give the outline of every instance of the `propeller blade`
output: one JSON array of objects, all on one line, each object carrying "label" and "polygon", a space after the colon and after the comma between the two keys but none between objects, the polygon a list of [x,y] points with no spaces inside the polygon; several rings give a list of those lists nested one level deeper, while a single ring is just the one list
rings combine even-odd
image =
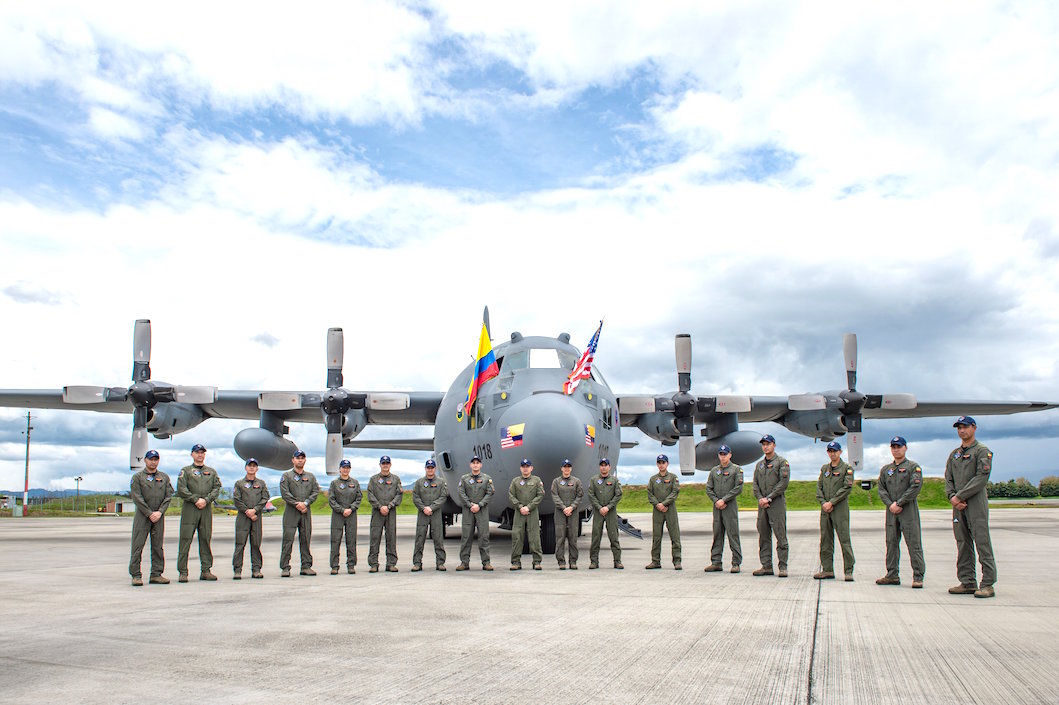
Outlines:
[{"label": "propeller blade", "polygon": [[843,352],[845,363],[848,389],[852,390],[856,390],[857,368],[857,338],[855,333],[848,333],[843,336]]},{"label": "propeller blade", "polygon": [[797,394],[788,396],[788,408],[793,411],[803,411],[820,410],[826,408],[826,400],[822,394]]},{"label": "propeller blade", "polygon": [[132,433],[130,448],[130,470],[142,470],[145,466],[144,457],[148,449],[148,433],[146,428],[134,427]]},{"label": "propeller blade", "polygon": [[367,407],[374,410],[404,410],[409,408],[410,404],[410,398],[408,394],[404,393],[376,393],[367,395]]},{"label": "propeller blade", "polygon": [[860,469],[863,462],[863,449],[862,434],[859,430],[854,432],[850,432],[847,436],[849,462],[856,474]]},{"label": "propeller blade", "polygon": [[294,410],[302,408],[302,404],[301,395],[293,392],[264,392],[259,394],[258,403],[259,410],[270,411],[275,411]]},{"label": "propeller blade", "polygon": [[327,377],[327,387],[332,388],[341,387],[343,383],[342,371],[344,359],[344,338],[342,328],[329,328],[327,336],[327,368],[328,372]]},{"label": "propeller blade", "polygon": [[750,397],[746,396],[731,395],[715,396],[715,408],[718,413],[747,413],[751,411],[751,402]]},{"label": "propeller blade", "polygon": [[641,414],[654,412],[656,408],[655,398],[648,396],[623,396],[618,398],[618,406],[620,414]]},{"label": "propeller blade", "polygon": [[679,454],[680,470],[682,475],[693,475],[695,472],[695,442],[693,436],[683,436],[679,438],[679,447],[678,445]]},{"label": "propeller blade", "polygon": [[134,366],[132,382],[144,381],[150,378],[150,370],[149,366],[151,354],[151,325],[149,319],[137,319],[134,325],[134,348],[133,352]]},{"label": "propeller blade", "polygon": [[217,387],[205,386],[177,386],[175,390],[176,401],[189,404],[213,404],[216,400]]},{"label": "propeller blade", "polygon": [[108,389],[104,387],[94,386],[65,386],[63,389],[63,399],[64,403],[77,404],[85,404],[102,403],[108,400]]},{"label": "propeller blade", "polygon": [[918,404],[915,395],[907,393],[896,393],[892,394],[886,394],[882,395],[881,408],[897,410],[908,410],[915,409]]},{"label": "propeller blade", "polygon": [[692,360],[691,339],[690,334],[678,334],[675,338],[675,350],[676,368],[678,376],[678,387],[681,392],[688,392],[691,387],[691,366]]},{"label": "propeller blade", "polygon": [[325,471],[328,476],[337,476],[339,473],[339,463],[341,462],[343,453],[342,438],[342,434],[340,433],[328,433],[325,451]]}]

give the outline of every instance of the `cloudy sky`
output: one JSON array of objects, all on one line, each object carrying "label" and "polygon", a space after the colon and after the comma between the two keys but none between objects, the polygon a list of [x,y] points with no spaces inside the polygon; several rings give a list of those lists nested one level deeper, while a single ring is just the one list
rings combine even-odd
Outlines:
[{"label": "cloudy sky", "polygon": [[[692,333],[694,392],[773,395],[838,388],[844,382],[840,336],[854,330],[860,337],[860,390],[915,393],[920,399],[1059,399],[1059,9],[1051,2],[888,3],[877,7],[832,3],[463,2],[189,3],[170,9],[138,2],[67,3],[42,1],[0,7],[0,388],[58,388],[65,384],[128,384],[134,319],[153,320],[153,377],[177,383],[253,389],[321,389],[325,381],[325,333],[330,325],[346,330],[346,386],[355,389],[445,390],[476,348],[482,306],[490,305],[494,336],[570,333],[580,347],[605,316],[597,363],[618,393],[673,390],[673,334]],[[32,433],[31,486],[105,488],[126,487],[130,417],[40,411]],[[995,479],[1059,471],[1059,411],[979,420],[979,436],[996,451]],[[910,454],[936,475],[955,440],[950,419],[872,422],[866,429],[866,465],[878,468],[893,433],[910,436]],[[205,441],[227,484],[242,472],[230,438],[249,422],[210,422],[158,446],[171,470],[185,463],[190,444]],[[0,410],[0,489],[22,487],[25,410]],[[816,477],[823,447],[770,424],[749,429],[774,433],[799,478]],[[644,479],[660,446],[633,429],[624,431],[641,446],[621,454],[623,476]],[[292,435],[322,472],[323,427],[294,427]],[[398,472],[418,473],[424,454],[395,454]],[[352,452],[357,475],[370,475],[377,453]]]}]

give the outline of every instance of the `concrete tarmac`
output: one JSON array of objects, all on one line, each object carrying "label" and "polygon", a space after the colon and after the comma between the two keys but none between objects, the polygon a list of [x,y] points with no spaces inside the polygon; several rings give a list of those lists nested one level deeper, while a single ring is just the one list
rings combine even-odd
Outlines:
[{"label": "concrete tarmac", "polygon": [[[580,537],[580,571],[558,571],[553,556],[545,556],[545,571],[509,572],[510,541],[507,532],[492,530],[494,574],[481,571],[475,547],[470,572],[456,574],[458,539],[448,539],[448,573],[435,572],[429,541],[423,573],[410,573],[415,517],[399,516],[399,574],[367,573],[367,518],[360,519],[357,575],[329,575],[328,516],[314,517],[315,577],[279,578],[278,559],[281,529],[279,516],[265,518],[265,580],[249,580],[249,556],[242,582],[230,579],[235,519],[215,516],[213,545],[218,582],[200,582],[194,546],[189,584],[176,583],[178,517],[166,519],[167,586],[131,587],[127,572],[130,518],[0,520],[0,675],[0,703],[258,703],[266,701],[310,703],[701,703],[1059,703],[1054,667],[1059,660],[1058,568],[1059,509],[993,509],[990,521],[999,574],[996,599],[948,595],[946,589],[957,583],[950,511],[925,511],[926,588],[913,591],[907,555],[902,554],[902,586],[879,587],[873,581],[884,574],[883,513],[852,512],[856,582],[812,580],[818,565],[818,514],[790,512],[790,578],[751,576],[758,563],[754,512],[741,512],[743,573],[726,573],[708,573],[710,514],[682,514],[684,571],[673,572],[663,540],[664,570],[648,572],[650,516],[629,515],[633,525],[646,529],[644,542],[622,535],[624,571],[613,570],[604,536],[600,570],[588,571],[588,535]],[[149,575],[149,552],[145,550],[144,576]]]}]

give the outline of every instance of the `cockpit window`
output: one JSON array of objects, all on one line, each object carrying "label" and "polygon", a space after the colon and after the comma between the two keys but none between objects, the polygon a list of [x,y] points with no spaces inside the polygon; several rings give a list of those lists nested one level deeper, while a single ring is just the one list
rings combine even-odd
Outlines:
[{"label": "cockpit window", "polygon": [[519,369],[572,369],[577,360],[576,356],[564,351],[557,350],[553,348],[534,348],[508,353],[503,357],[501,371],[506,374]]}]

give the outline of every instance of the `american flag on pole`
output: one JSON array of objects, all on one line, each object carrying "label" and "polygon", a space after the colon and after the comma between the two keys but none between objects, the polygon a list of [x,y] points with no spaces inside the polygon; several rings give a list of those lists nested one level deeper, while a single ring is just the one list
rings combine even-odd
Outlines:
[{"label": "american flag on pole", "polygon": [[599,326],[592,337],[589,343],[574,367],[568,378],[563,385],[564,394],[571,395],[576,389],[581,379],[589,379],[591,375],[591,366],[597,347],[602,325],[602,319]]}]

